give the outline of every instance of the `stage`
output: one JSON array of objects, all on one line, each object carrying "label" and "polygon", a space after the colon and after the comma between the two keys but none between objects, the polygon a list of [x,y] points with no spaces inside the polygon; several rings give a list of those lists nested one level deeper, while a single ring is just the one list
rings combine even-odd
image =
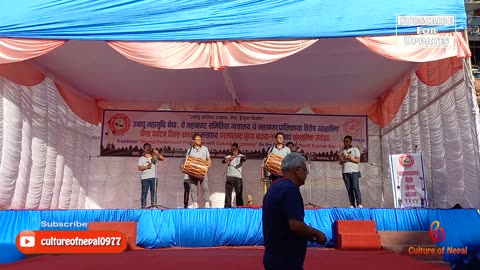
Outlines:
[{"label": "stage", "polygon": [[[15,270],[45,269],[54,270],[81,270],[85,269],[98,270],[108,269],[115,270],[140,269],[185,270],[196,269],[200,270],[217,269],[243,270],[247,269],[256,270],[263,270],[262,257],[264,248],[252,247],[230,248],[199,248],[193,249],[175,248],[156,250],[140,250],[130,251],[120,254],[94,254],[47,256],[37,257],[1,267],[2,269]],[[348,270],[352,269],[363,270],[381,270],[385,269],[394,270],[416,269],[427,270],[448,270],[449,266],[429,264],[408,257],[385,251],[343,251],[327,249],[310,248],[307,252],[304,268],[305,270],[322,269]]]},{"label": "stage", "polygon": [[[133,221],[137,222],[137,246],[144,249],[187,248],[196,248],[263,246],[261,215],[261,209],[240,208],[226,209],[217,209],[187,209],[141,210],[129,209],[119,210],[0,210],[0,248],[2,252],[0,256],[0,264],[22,260],[25,256],[18,251],[15,246],[15,241],[17,234],[24,230],[87,230],[88,222],[122,222]],[[355,209],[330,208],[328,209],[305,210],[305,222],[324,232],[331,243],[336,244],[337,240],[334,229],[335,220],[375,220],[378,231],[430,231],[430,224],[434,221],[439,221],[446,234],[445,242],[436,243],[439,247],[462,248],[468,247],[468,254],[444,254],[444,260],[454,265],[469,259],[480,251],[480,213],[474,209]],[[330,250],[327,248],[313,245],[314,250]],[[129,256],[138,251],[128,251],[125,256]],[[261,253],[252,255],[260,261]],[[111,257],[120,255],[107,255]]]}]

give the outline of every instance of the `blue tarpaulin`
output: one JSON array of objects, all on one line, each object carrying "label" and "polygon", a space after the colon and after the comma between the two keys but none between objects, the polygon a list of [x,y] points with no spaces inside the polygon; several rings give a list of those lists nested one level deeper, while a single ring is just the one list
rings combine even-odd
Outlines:
[{"label": "blue tarpaulin", "polygon": [[418,25],[397,25],[397,16],[449,15],[454,17],[454,23],[450,25],[441,25],[435,28],[440,31],[452,31],[466,29],[466,15],[463,0],[398,0],[394,1],[376,0],[270,0],[266,1],[250,0],[190,0],[186,1],[170,0],[68,0],[2,0],[0,6],[0,37],[59,39],[165,41],[288,39],[388,35],[416,33]]},{"label": "blue tarpaulin", "polygon": [[[10,210],[0,211],[0,263],[15,261],[23,258],[22,254],[15,248],[15,242],[17,234],[24,230],[86,230],[88,222],[109,221],[138,221],[137,245],[147,248],[184,247],[245,246],[263,245],[261,214],[261,209],[176,209],[174,210],[80,210],[22,211]],[[474,209],[443,210],[413,209],[409,210],[387,209],[334,209],[306,210],[305,222],[323,231],[331,242],[336,243],[333,228],[336,220],[375,220],[379,231],[429,231],[431,222],[438,220],[446,233],[446,241],[438,244],[445,247],[460,248],[468,247],[469,256],[480,252],[480,214]],[[444,260],[455,263],[469,257],[461,254],[455,255],[446,254]]]}]

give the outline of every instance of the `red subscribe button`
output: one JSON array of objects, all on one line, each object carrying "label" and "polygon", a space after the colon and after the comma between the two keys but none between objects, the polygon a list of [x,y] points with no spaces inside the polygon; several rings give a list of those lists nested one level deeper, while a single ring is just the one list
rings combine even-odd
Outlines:
[{"label": "red subscribe button", "polygon": [[120,253],[126,250],[127,244],[127,238],[123,233],[115,231],[23,231],[17,235],[16,241],[16,245],[19,251],[25,254],[54,254],[77,253]]}]

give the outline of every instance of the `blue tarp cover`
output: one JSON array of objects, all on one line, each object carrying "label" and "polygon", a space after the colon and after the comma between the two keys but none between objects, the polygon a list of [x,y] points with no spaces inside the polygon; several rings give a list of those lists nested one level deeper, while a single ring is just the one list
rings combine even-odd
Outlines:
[{"label": "blue tarp cover", "polygon": [[[137,245],[149,248],[160,248],[177,246],[186,247],[243,246],[263,245],[261,214],[261,209],[176,209],[174,210],[84,210],[18,211],[10,210],[0,211],[0,263],[15,261],[25,257],[14,247],[17,234],[24,230],[86,230],[87,222],[110,221],[138,221]],[[336,244],[333,228],[335,220],[376,220],[377,230],[422,231],[429,231],[431,222],[438,220],[446,233],[446,242],[439,242],[440,246],[459,248],[468,247],[468,255],[474,255],[480,251],[480,213],[474,209],[442,210],[414,209],[408,210],[383,209],[334,209],[306,210],[305,222],[325,232],[329,240]],[[464,255],[451,255],[445,254],[445,260],[454,263],[466,258]]]},{"label": "blue tarp cover", "polygon": [[288,39],[388,35],[416,33],[418,25],[404,26],[397,26],[397,16],[451,15],[455,17],[453,25],[435,27],[440,31],[462,30],[466,28],[466,15],[463,0],[396,0],[392,1],[378,0],[268,0],[262,1],[252,0],[96,0],[2,0],[0,6],[0,37],[60,39],[173,41],[222,40]]}]

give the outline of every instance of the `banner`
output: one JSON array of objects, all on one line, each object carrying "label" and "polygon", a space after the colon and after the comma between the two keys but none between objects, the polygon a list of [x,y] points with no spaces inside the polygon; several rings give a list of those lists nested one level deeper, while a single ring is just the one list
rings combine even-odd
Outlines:
[{"label": "banner", "polygon": [[390,162],[395,208],[409,208],[422,207],[420,208],[428,207],[428,200],[424,177],[423,157],[422,153],[415,153],[413,154],[404,154],[390,155]]},{"label": "banner", "polygon": [[105,110],[102,124],[103,130],[101,138],[101,156],[138,156],[142,154],[142,145],[148,143],[160,150],[165,157],[184,157],[187,150],[192,144],[192,135],[196,132],[201,134],[203,138],[203,144],[209,148],[212,158],[225,156],[229,152],[232,143],[238,143],[242,152],[250,158],[256,159],[265,157],[268,150],[275,142],[275,133],[280,132],[284,133],[284,143],[293,142],[298,148],[299,152],[309,155],[311,160],[334,161],[338,160],[338,152],[343,146],[342,138],[347,135],[353,136],[353,145],[359,148],[362,154],[361,161],[368,162],[368,151],[367,116],[338,116],[295,114],[259,114],[255,113],[164,111],[135,111]]}]

